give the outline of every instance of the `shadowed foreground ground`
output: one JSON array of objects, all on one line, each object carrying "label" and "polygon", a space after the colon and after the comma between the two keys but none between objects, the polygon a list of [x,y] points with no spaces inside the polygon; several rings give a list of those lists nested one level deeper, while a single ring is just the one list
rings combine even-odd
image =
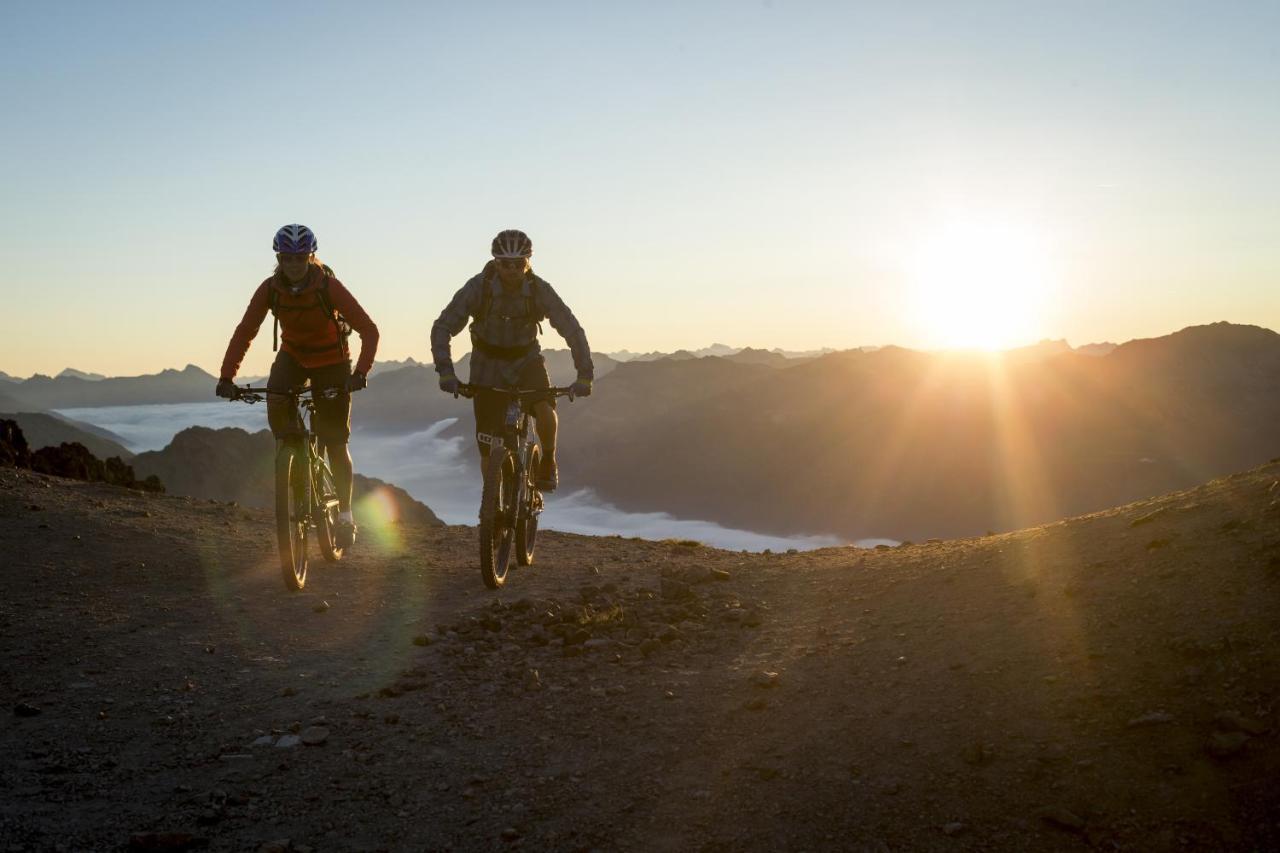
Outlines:
[{"label": "shadowed foreground ground", "polygon": [[277,575],[268,513],[0,470],[0,696],[0,850],[90,849],[335,850],[506,849],[741,850],[1256,850],[1280,849],[1280,753],[1276,740],[1280,660],[1280,466],[1273,465],[1149,502],[1013,534],[871,552],[841,548],[795,555],[745,555],[680,544],[549,534],[540,541],[537,567],[517,573],[501,595],[483,590],[475,567],[473,527],[368,529],[357,554],[337,565],[315,564],[307,591],[289,595]]}]

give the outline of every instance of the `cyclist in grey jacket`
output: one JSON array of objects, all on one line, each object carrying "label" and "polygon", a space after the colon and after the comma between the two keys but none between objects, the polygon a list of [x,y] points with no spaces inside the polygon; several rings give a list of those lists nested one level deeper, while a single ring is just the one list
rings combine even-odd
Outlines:
[{"label": "cyclist in grey jacket", "polygon": [[[492,261],[459,289],[431,327],[432,355],[442,391],[457,395],[460,386],[451,357],[451,338],[461,332],[470,319],[472,350],[469,383],[477,387],[473,402],[476,421],[477,442],[483,465],[490,446],[479,438],[501,433],[507,398],[488,389],[540,390],[552,387],[538,340],[543,318],[569,343],[578,379],[571,385],[575,396],[590,396],[594,371],[588,342],[580,324],[549,283],[534,274],[531,267],[532,244],[528,236],[520,230],[504,230],[491,242]],[[537,472],[537,486],[546,493],[558,487],[556,451],[558,421],[553,397],[537,398],[534,408],[537,430],[543,451],[541,471]]]}]

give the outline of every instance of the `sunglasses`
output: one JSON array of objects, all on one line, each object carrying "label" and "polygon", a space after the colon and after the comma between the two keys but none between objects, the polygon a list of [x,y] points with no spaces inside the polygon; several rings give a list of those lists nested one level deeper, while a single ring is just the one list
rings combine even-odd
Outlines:
[{"label": "sunglasses", "polygon": [[498,265],[501,266],[511,268],[523,268],[527,261],[525,258],[498,258],[496,260]]},{"label": "sunglasses", "polygon": [[277,253],[277,258],[280,263],[306,263],[310,257],[310,253]]}]

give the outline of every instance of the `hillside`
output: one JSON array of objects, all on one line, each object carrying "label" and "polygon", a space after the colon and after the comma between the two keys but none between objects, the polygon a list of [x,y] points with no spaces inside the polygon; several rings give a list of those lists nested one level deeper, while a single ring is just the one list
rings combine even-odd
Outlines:
[{"label": "hillside", "polygon": [[1273,464],[1178,493],[1018,533],[874,551],[839,549],[788,555],[741,555],[696,546],[550,534],[540,541],[537,567],[518,572],[502,595],[483,591],[475,567],[474,528],[386,524],[341,565],[318,565],[305,593],[286,595],[274,564],[269,513],[225,504],[157,496],[0,469],[0,641],[7,657],[0,681],[14,714],[0,732],[0,842],[10,849],[174,849],[375,850],[467,849],[1075,851],[1265,850],[1280,847],[1277,722],[1280,678],[1280,465]]},{"label": "hillside", "polygon": [[836,533],[852,539],[882,537],[903,540],[1010,530],[1162,493],[1257,464],[1280,452],[1275,430],[1280,414],[1280,335],[1258,327],[1215,324],[1121,345],[1105,355],[1083,355],[1056,341],[1001,356],[931,354],[894,347],[832,354],[804,364],[772,370],[715,359],[622,364],[583,405],[563,406],[566,470],[616,506],[635,511],[661,511],[774,533]]},{"label": "hillside", "polygon": [[[439,391],[437,374],[431,364],[407,364],[388,371],[372,373],[368,388],[354,397],[353,425],[355,429],[379,433],[399,433],[425,429],[433,423],[446,418],[463,418],[470,424],[472,407],[469,400],[457,400]],[[567,385],[573,382],[575,374],[569,350],[544,350],[552,384]],[[609,375],[617,364],[607,356],[593,352],[597,379]],[[469,353],[455,364],[456,373],[465,380],[469,375]]]},{"label": "hillside", "polygon": [[133,458],[133,454],[117,441],[107,437],[111,434],[107,431],[52,414],[23,412],[19,413],[0,413],[0,419],[13,419],[21,427],[29,445],[33,450],[41,447],[57,445],[66,442],[79,442],[95,455],[103,459],[116,456],[127,462]]},{"label": "hillside", "polygon": [[[178,433],[164,450],[141,453],[132,460],[139,477],[155,474],[165,485],[169,493],[220,501],[232,501],[246,506],[266,508],[273,506],[275,441],[270,432],[265,430],[252,433],[236,428],[211,429],[204,427],[190,427]],[[430,526],[439,526],[443,524],[431,510],[399,487],[356,473],[354,480],[354,510],[358,524],[375,521],[368,513],[390,513],[393,517]],[[369,505],[370,495],[378,497]]]}]

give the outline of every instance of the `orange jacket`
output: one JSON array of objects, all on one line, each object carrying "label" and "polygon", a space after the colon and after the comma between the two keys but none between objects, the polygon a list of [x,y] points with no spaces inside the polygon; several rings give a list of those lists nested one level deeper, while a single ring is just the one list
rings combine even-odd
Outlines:
[{"label": "orange jacket", "polygon": [[336,277],[328,276],[319,266],[312,266],[301,291],[295,295],[278,283],[276,275],[267,279],[258,287],[230,341],[221,367],[220,378],[234,379],[246,353],[270,310],[270,290],[275,289],[282,347],[304,367],[312,368],[332,365],[349,359],[349,353],[341,344],[334,319],[325,312],[319,298],[319,290],[327,278],[327,297],[332,307],[342,314],[361,338],[360,354],[354,370],[367,375],[374,362],[379,338],[377,327],[353,296]]}]

